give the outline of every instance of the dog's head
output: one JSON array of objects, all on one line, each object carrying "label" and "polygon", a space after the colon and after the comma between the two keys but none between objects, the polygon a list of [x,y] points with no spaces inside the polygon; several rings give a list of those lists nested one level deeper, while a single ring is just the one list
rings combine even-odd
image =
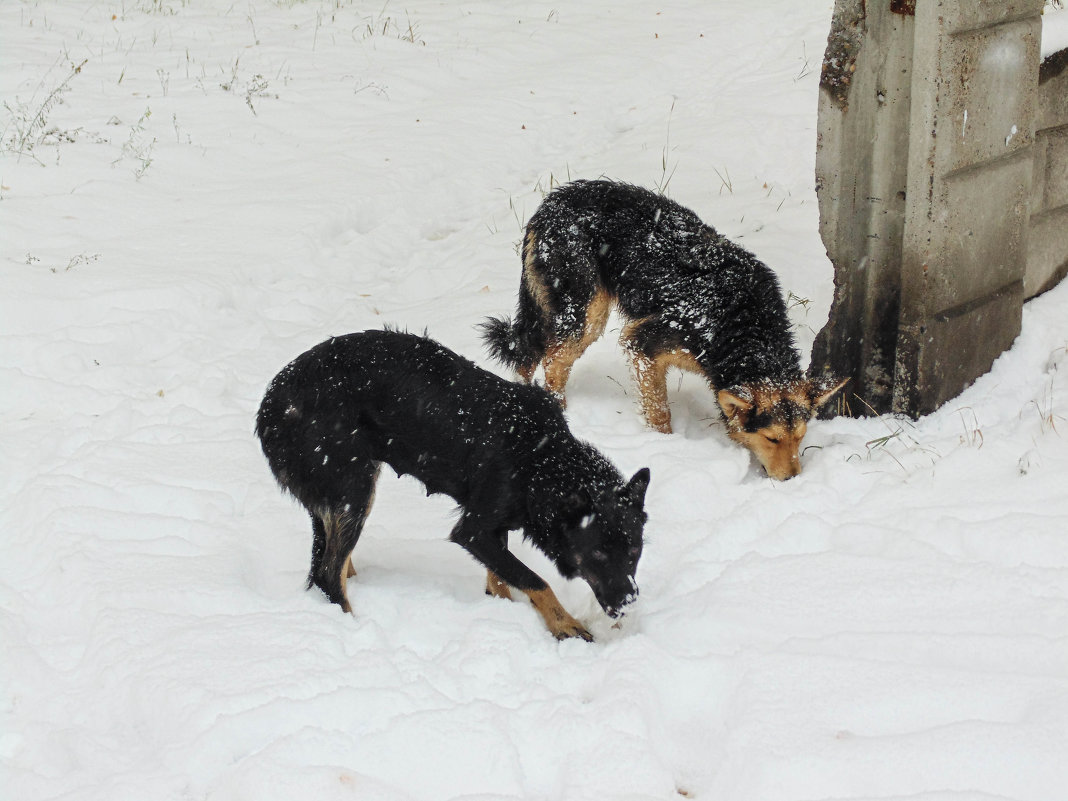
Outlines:
[{"label": "dog's head", "polygon": [[569,536],[571,546],[570,559],[574,573],[586,581],[606,614],[613,618],[621,617],[625,606],[637,598],[638,590],[634,577],[643,546],[643,530],[647,517],[644,511],[644,499],[650,479],[650,469],[642,468],[625,485],[606,489],[591,501],[577,502],[572,508]]},{"label": "dog's head", "polygon": [[725,417],[729,436],[749,449],[758,459],[768,475],[773,479],[785,480],[800,474],[799,446],[807,430],[807,423],[819,407],[826,403],[848,381],[827,376],[815,379],[805,378],[782,385],[764,384],[742,385],[718,391],[717,399]]}]

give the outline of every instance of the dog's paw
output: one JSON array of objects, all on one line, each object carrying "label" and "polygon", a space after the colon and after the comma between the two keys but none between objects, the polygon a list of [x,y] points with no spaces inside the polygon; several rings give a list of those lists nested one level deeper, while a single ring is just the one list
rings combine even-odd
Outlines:
[{"label": "dog's paw", "polygon": [[592,635],[586,628],[576,621],[571,621],[571,623],[560,627],[552,633],[559,640],[574,638],[580,638],[588,642],[593,642],[594,639]]}]

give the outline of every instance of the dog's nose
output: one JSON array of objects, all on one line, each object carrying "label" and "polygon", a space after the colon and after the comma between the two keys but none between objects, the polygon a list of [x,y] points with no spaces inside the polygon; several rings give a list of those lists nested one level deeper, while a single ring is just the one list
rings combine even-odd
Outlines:
[{"label": "dog's nose", "polygon": [[781,481],[788,480],[800,474],[801,468],[799,460],[795,458],[790,461],[784,470],[773,472],[765,466],[765,470],[768,476],[776,480]]},{"label": "dog's nose", "polygon": [[613,619],[621,618],[625,613],[624,609],[634,602],[638,596],[638,591],[632,577],[631,581],[633,590],[625,596],[619,606],[613,606],[605,609],[606,614]]}]

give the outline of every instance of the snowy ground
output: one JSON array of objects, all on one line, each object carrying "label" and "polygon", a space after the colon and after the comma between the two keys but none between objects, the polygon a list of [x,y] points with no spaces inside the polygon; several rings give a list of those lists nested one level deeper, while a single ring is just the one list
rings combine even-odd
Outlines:
[{"label": "snowy ground", "polygon": [[[6,101],[0,181],[0,763],[0,799],[250,799],[605,799],[1058,801],[1068,793],[1068,283],[1027,305],[1020,339],[966,394],[919,423],[889,418],[814,423],[801,477],[785,484],[766,480],[717,425],[711,396],[694,377],[673,384],[674,436],[642,429],[621,354],[608,337],[579,362],[570,389],[570,422],[626,471],[652,467],[646,549],[637,577],[643,593],[622,631],[610,630],[585,585],[563,583],[536,553],[521,551],[600,640],[555,642],[530,606],[485,597],[482,570],[446,538],[452,505],[386,473],[356,558],[352,618],[303,588],[311,531],[302,512],[277,490],[251,431],[264,385],[287,360],[329,335],[392,323],[429,333],[484,364],[474,323],[513,308],[521,226],[554,181],[604,175],[666,190],[780,272],[805,353],[830,304],[831,270],[818,237],[813,168],[817,79],[831,2],[692,0],[672,3],[408,2],[8,1],[0,5],[0,96]],[[1062,37],[1068,11],[1050,13]]]}]

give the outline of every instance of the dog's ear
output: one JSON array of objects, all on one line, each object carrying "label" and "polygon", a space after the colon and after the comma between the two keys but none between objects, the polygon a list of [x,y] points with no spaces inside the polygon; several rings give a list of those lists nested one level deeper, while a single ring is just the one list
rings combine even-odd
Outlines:
[{"label": "dog's ear", "polygon": [[647,489],[650,481],[651,476],[649,468],[645,467],[636,472],[624,489],[624,493],[635,506],[643,507]]},{"label": "dog's ear", "polygon": [[750,390],[743,386],[737,386],[729,389],[721,390],[717,393],[717,400],[724,414],[728,420],[735,418],[738,414],[750,411],[755,404]]},{"label": "dog's ear", "polygon": [[849,378],[841,379],[831,375],[823,375],[809,380],[807,393],[813,410],[820,408],[848,383]]}]

